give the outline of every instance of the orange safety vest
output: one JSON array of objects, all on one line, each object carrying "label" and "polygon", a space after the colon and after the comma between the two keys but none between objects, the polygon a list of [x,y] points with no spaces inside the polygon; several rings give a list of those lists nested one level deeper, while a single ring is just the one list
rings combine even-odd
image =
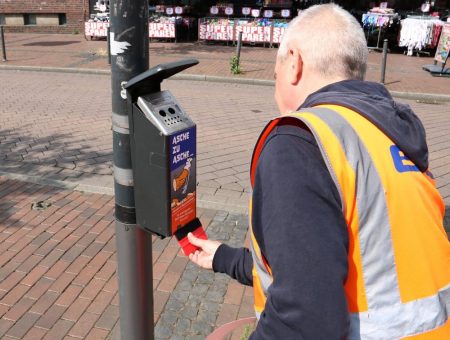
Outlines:
[{"label": "orange safety vest", "polygon": [[[314,136],[326,165],[340,195],[343,213],[348,229],[349,240],[348,259],[348,276],[344,287],[350,316],[349,339],[450,339],[450,245],[443,226],[444,204],[429,173],[422,173],[411,161],[407,159],[391,139],[360,114],[344,107],[333,105],[321,105],[289,115],[305,124]],[[255,309],[258,318],[264,308],[268,288],[272,281],[272,271],[259,246],[252,230],[253,278]],[[285,117],[281,117],[270,122],[261,135],[254,150],[251,168],[251,181],[253,186],[258,159],[268,135]]]}]

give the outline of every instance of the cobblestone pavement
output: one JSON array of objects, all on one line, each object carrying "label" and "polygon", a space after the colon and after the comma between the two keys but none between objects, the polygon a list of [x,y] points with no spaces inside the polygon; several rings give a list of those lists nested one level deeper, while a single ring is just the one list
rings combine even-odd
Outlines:
[{"label": "cobblestone pavement", "polygon": [[[81,35],[6,33],[5,37],[8,62],[3,64],[10,66],[29,66],[79,68],[95,70],[101,69],[108,70],[106,40],[88,41]],[[175,43],[151,41],[150,46],[150,64],[155,65],[184,58],[196,58],[200,60],[200,64],[193,68],[186,70],[184,73],[202,75],[231,77],[229,63],[231,58],[235,53],[235,47],[229,44],[197,42],[191,43]],[[386,76],[386,84],[389,89],[395,91],[419,93],[442,94],[450,95],[450,79],[433,77],[427,72],[422,70],[422,65],[433,64],[433,57],[409,57],[402,54],[391,53],[388,57]],[[274,63],[277,49],[257,46],[244,46],[241,53],[241,66],[243,73],[235,78],[245,78],[273,80]],[[373,51],[369,56],[367,80],[380,81],[381,65],[381,54]]]},{"label": "cobblestone pavement", "polygon": [[[90,194],[12,180],[0,176],[0,338],[5,339],[119,339],[119,304],[116,271],[117,264],[113,214],[114,198],[108,195]],[[203,339],[218,325],[230,320],[251,315],[251,291],[229,285],[229,278],[222,274],[214,274],[187,263],[174,239],[153,238],[153,270],[155,334],[157,339],[178,338]],[[210,237],[225,241],[235,246],[243,244],[248,225],[246,216],[219,211],[200,209],[199,216]],[[50,202],[51,206],[43,210],[32,209],[32,204],[41,201]]]}]

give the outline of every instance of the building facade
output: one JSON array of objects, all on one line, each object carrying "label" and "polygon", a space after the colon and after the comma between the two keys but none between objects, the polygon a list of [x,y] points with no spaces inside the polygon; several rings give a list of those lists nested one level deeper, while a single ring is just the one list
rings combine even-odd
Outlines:
[{"label": "building facade", "polygon": [[90,0],[0,0],[0,25],[4,25],[5,31],[10,32],[24,32],[47,33],[68,33],[75,34],[84,32],[84,21],[89,17]]}]

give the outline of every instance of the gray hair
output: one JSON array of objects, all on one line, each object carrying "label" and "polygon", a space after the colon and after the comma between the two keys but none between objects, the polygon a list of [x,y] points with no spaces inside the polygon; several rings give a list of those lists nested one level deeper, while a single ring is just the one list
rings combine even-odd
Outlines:
[{"label": "gray hair", "polygon": [[294,19],[290,23],[284,35],[278,51],[278,58],[284,59],[287,55],[294,37],[298,44],[296,47],[300,50],[305,66],[327,78],[342,76],[348,79],[364,79],[367,66],[368,50],[363,30],[357,20],[349,13],[336,4],[314,5],[303,11]]}]

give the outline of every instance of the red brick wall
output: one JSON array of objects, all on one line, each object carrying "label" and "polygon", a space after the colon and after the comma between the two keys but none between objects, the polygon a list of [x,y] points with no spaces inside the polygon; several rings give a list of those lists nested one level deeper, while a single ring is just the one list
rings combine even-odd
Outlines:
[{"label": "red brick wall", "polygon": [[18,26],[4,26],[6,32],[28,32],[51,33],[84,33],[84,22],[89,16],[89,0],[11,0],[0,0],[0,13],[7,14],[47,13],[51,14],[56,13],[66,13],[66,25],[54,26],[36,26],[32,25]]}]

